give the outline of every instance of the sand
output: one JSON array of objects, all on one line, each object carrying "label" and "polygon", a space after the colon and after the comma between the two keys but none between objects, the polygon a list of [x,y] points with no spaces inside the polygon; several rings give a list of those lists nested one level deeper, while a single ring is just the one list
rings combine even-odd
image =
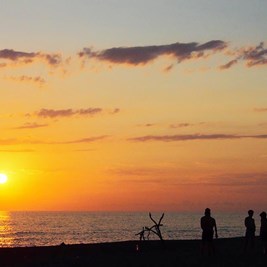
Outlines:
[{"label": "sand", "polygon": [[23,266],[27,267],[34,266],[52,266],[56,267],[67,266],[89,266],[96,267],[101,266],[105,267],[109,266],[138,267],[154,267],[183,266],[240,266],[244,267],[249,266],[267,266],[267,256],[263,255],[260,241],[256,239],[256,246],[253,251],[243,252],[243,246],[244,242],[243,238],[229,238],[215,240],[216,254],[212,256],[202,255],[200,251],[201,240],[172,240],[164,241],[163,245],[160,241],[133,241],[93,244],[65,245],[41,247],[5,248],[0,248],[0,267]]}]

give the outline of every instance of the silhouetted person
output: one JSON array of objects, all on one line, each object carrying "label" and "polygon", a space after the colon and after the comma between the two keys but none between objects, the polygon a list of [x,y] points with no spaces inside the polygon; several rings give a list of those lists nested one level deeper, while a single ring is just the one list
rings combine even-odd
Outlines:
[{"label": "silhouetted person", "polygon": [[262,212],[260,215],[261,219],[260,234],[260,238],[262,242],[263,248],[263,252],[266,256],[267,254],[267,223],[266,212]]},{"label": "silhouetted person", "polygon": [[248,213],[249,216],[245,218],[245,221],[244,221],[246,229],[245,238],[245,242],[244,251],[247,251],[248,247],[250,246],[251,249],[254,249],[255,239],[255,233],[256,229],[255,222],[253,218],[254,211],[253,210],[249,210]]},{"label": "silhouetted person", "polygon": [[202,230],[202,242],[201,253],[204,254],[206,250],[209,256],[210,255],[215,253],[215,249],[214,247],[213,240],[214,230],[215,232],[215,237],[218,238],[216,222],[214,218],[211,217],[211,210],[208,208],[206,208],[204,213],[205,215],[201,218],[200,223]]}]

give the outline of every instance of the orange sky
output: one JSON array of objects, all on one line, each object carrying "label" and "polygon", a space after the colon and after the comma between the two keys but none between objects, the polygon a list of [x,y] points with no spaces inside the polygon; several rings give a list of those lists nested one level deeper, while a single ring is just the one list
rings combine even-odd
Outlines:
[{"label": "orange sky", "polygon": [[[266,5],[260,1],[258,6],[248,1],[238,1],[231,7],[217,0],[206,8],[190,0],[186,4],[181,1],[167,7],[162,1],[149,5],[150,0],[144,4],[119,1],[115,4],[77,1],[63,7],[64,13],[59,12],[60,1],[38,4],[30,0],[28,8],[24,10],[19,1],[5,4],[0,12],[3,22],[0,26],[3,38],[0,49],[0,76],[1,104],[0,171],[8,176],[8,182],[0,185],[0,210],[106,210],[179,211],[202,210],[208,206],[216,210],[265,209],[267,202],[267,132],[267,90],[266,67],[267,61],[266,42],[266,30],[262,26],[266,20],[264,12]],[[256,15],[258,19],[252,23],[257,31],[253,31],[247,19]],[[99,22],[99,15],[110,18]],[[187,21],[191,16],[195,17],[194,21]],[[228,22],[240,27],[231,27]],[[19,29],[28,29],[24,33]]]}]

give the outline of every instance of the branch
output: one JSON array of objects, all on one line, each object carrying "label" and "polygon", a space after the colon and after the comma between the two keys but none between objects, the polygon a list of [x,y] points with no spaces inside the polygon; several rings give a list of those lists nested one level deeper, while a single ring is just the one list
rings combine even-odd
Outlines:
[{"label": "branch", "polygon": [[149,216],[151,220],[156,224],[154,225],[157,225],[156,221],[153,219],[151,213],[149,213]]}]

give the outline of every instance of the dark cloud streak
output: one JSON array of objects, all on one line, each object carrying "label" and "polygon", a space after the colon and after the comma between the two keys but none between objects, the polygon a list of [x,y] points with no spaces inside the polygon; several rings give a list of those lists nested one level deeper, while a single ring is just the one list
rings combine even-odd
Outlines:
[{"label": "dark cloud streak", "polygon": [[39,128],[46,127],[49,125],[47,124],[30,123],[25,123],[24,125],[17,127],[13,128],[16,129],[34,129]]},{"label": "dark cloud streak", "polygon": [[204,56],[206,51],[209,50],[215,52],[223,49],[227,46],[225,42],[220,40],[214,40],[209,42],[202,44],[201,45],[195,42],[189,43],[175,43],[167,45],[142,46],[132,47],[116,47],[100,51],[95,52],[90,48],[84,48],[83,51],[79,52],[79,56],[82,57],[94,58],[119,64],[142,65],[146,64],[161,56],[167,55],[168,56],[172,56],[176,58],[178,62],[181,62],[193,58],[199,58]]},{"label": "dark cloud streak", "polygon": [[[111,110],[105,111],[104,109],[100,108],[95,108],[77,109],[75,110],[70,108],[68,109],[48,109],[44,108],[34,113],[34,115],[40,118],[55,118],[64,117],[83,116],[93,116],[101,114],[105,112],[112,115],[116,114],[120,112],[120,110],[119,108],[115,108]],[[27,116],[31,116],[31,114],[27,114]]]},{"label": "dark cloud streak", "polygon": [[267,112],[267,108],[255,108],[254,111],[259,112]]},{"label": "dark cloud streak", "polygon": [[[62,58],[60,54],[50,54],[39,52],[28,52],[16,51],[12,49],[2,49],[4,50],[0,50],[0,59],[5,60],[7,60],[18,63],[23,63],[25,64],[32,63],[37,60],[41,60],[45,61],[48,65],[52,66],[56,66],[60,64],[62,62]],[[3,63],[1,64],[5,64],[7,63]]]},{"label": "dark cloud streak", "polygon": [[225,70],[230,68],[239,62],[237,61],[239,60],[235,59],[233,60],[232,60],[229,62],[225,64],[220,66],[219,68],[222,70]]},{"label": "dark cloud streak", "polygon": [[26,58],[30,59],[34,58],[37,54],[32,52],[32,53],[23,52],[17,51],[12,50],[14,49],[2,49],[4,50],[0,50],[0,58],[5,59],[6,59],[14,61],[18,60],[22,58]]},{"label": "dark cloud streak", "polygon": [[7,145],[5,146],[14,145],[30,144],[43,145],[57,145],[70,144],[89,143],[95,142],[108,138],[109,136],[107,135],[104,135],[100,136],[88,137],[74,140],[60,141],[47,141],[28,139],[22,140],[13,138],[7,139],[0,139],[0,145]]},{"label": "dark cloud streak", "polygon": [[262,42],[258,45],[253,47],[242,48],[231,52],[231,55],[234,55],[236,58],[223,65],[219,67],[221,70],[228,69],[237,64],[238,62],[243,61],[245,62],[247,67],[250,67],[263,65],[267,65],[267,50],[264,46],[264,42]]},{"label": "dark cloud streak", "polygon": [[235,139],[249,138],[266,139],[267,135],[241,135],[221,134],[194,134],[190,135],[162,135],[164,136],[151,135],[129,138],[128,141],[141,142],[157,141],[166,142],[186,141],[199,140],[206,140]]},{"label": "dark cloud streak", "polygon": [[62,109],[58,110],[52,109],[41,109],[40,111],[36,112],[36,114],[38,117],[47,118],[66,117],[70,117],[75,115],[79,115],[83,116],[84,115],[88,115],[92,116],[101,113],[103,110],[100,108],[90,108],[86,109],[80,109],[76,110],[70,109]]},{"label": "dark cloud streak", "polygon": [[31,76],[21,75],[23,76],[15,77],[13,76],[6,78],[13,81],[22,82],[31,82],[39,84],[41,87],[46,82],[42,77],[38,76],[33,77]]}]

